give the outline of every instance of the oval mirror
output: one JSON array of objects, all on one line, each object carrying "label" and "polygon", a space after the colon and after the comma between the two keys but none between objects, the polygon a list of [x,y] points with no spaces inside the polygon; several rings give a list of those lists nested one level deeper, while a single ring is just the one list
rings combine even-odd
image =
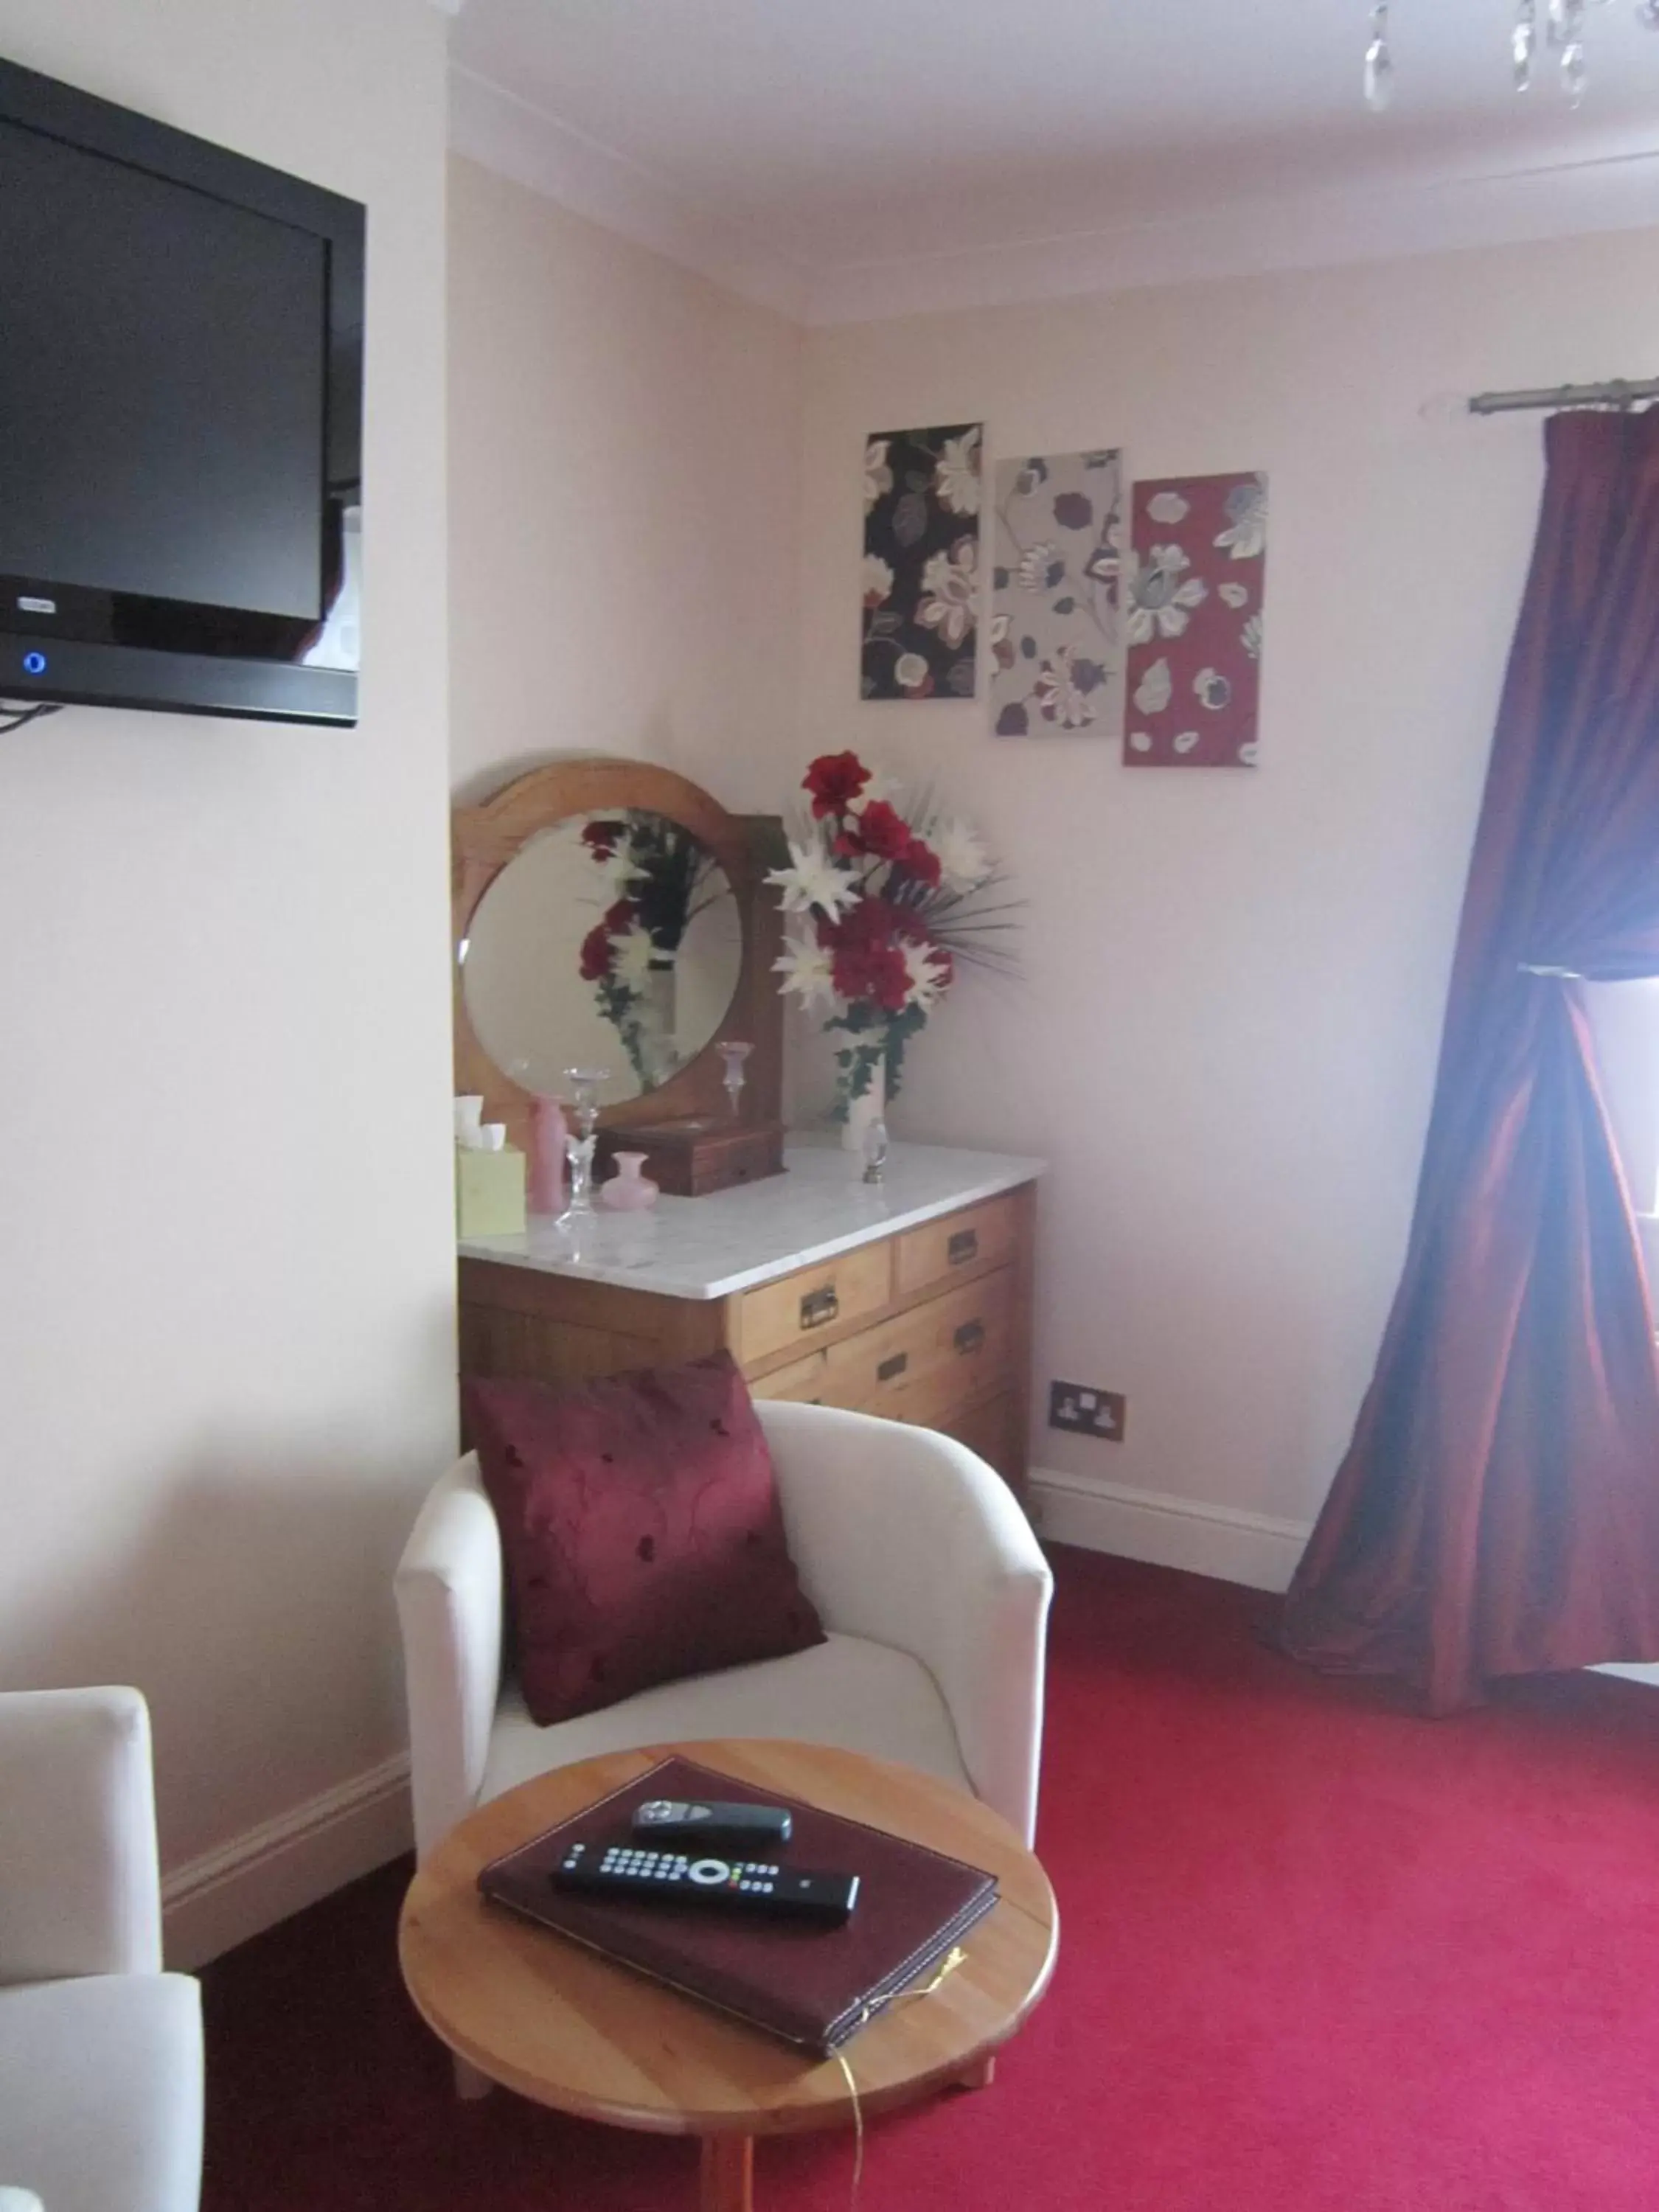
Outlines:
[{"label": "oval mirror", "polygon": [[741,916],[724,869],[690,830],[662,813],[631,807],[574,815],[532,837],[488,886],[459,950],[466,1012],[479,1042],[496,1065],[526,1091],[553,1096],[567,1090],[564,1071],[576,1066],[610,1071],[598,1101],[613,1105],[661,1086],[705,1048],[722,1025],[739,983],[743,951]]}]

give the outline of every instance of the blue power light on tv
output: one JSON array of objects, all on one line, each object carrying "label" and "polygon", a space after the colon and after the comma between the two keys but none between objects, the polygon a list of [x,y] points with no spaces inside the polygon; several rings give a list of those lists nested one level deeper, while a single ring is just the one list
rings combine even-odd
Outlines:
[{"label": "blue power light on tv", "polygon": [[22,665],[25,672],[33,677],[40,677],[46,673],[48,664],[46,655],[38,651],[31,651],[24,655]]}]

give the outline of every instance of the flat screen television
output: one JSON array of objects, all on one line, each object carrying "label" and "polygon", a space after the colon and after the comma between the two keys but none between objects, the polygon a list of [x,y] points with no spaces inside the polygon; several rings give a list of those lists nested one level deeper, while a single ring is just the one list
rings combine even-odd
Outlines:
[{"label": "flat screen television", "polygon": [[357,715],[361,570],[364,214],[354,202],[0,60],[0,696],[9,701],[94,704],[326,724],[353,724]]}]

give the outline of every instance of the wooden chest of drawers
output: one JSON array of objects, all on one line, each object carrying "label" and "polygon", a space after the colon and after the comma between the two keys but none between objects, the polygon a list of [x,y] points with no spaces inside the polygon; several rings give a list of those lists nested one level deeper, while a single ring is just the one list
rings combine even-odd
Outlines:
[{"label": "wooden chest of drawers", "polygon": [[729,1348],[757,1396],[839,1406],[945,1431],[970,1445],[1018,1489],[1024,1483],[1029,1416],[1034,1184],[1029,1182],[907,1227],[902,1220],[831,1257],[719,1297],[675,1296],[471,1253],[460,1261],[461,1368],[464,1375],[526,1376],[566,1386],[629,1367],[668,1363]]}]

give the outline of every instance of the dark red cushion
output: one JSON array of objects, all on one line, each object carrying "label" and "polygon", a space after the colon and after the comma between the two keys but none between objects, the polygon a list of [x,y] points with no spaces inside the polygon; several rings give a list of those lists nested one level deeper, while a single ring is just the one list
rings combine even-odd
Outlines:
[{"label": "dark red cushion", "polygon": [[544,1725],[610,1705],[654,1684],[801,1650],[825,1639],[787,1551],[770,1455],[741,1372],[726,1352],[681,1366],[618,1373],[566,1394],[529,1382],[468,1382],[464,1393],[470,1431],[501,1529],[514,1613],[520,1680],[531,1717]]}]

